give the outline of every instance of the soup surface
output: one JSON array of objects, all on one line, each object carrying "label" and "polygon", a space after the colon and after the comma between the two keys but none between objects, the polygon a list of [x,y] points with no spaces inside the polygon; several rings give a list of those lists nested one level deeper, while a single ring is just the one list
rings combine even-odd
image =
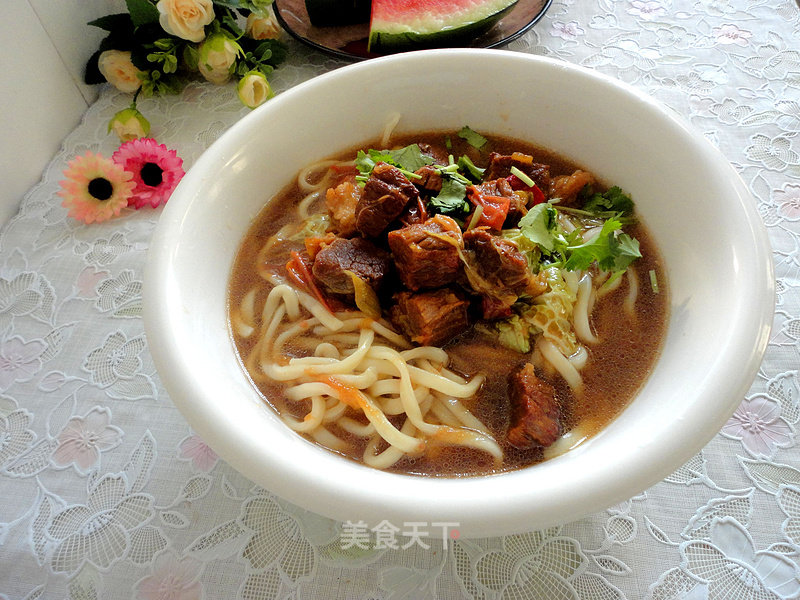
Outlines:
[{"label": "soup surface", "polygon": [[230,320],[234,341],[244,367],[266,401],[301,435],[346,457],[377,468],[422,475],[468,476],[516,469],[557,455],[596,433],[618,415],[643,384],[658,355],[667,323],[668,289],[659,254],[643,224],[637,220],[631,199],[620,188],[604,186],[590,173],[544,149],[520,140],[482,136],[465,127],[461,132],[432,132],[380,140],[308,167],[262,209],[242,243],[230,280]]}]

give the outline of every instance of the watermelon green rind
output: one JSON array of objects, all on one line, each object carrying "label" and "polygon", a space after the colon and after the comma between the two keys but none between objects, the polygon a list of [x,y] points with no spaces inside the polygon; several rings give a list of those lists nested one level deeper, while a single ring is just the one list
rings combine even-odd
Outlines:
[{"label": "watermelon green rind", "polygon": [[412,49],[460,45],[480,35],[489,29],[512,9],[518,0],[373,0],[368,48],[370,52],[385,53]]}]

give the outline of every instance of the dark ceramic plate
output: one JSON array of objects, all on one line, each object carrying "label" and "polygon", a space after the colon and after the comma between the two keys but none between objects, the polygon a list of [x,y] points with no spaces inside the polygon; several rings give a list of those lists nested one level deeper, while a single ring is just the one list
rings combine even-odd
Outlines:
[{"label": "dark ceramic plate", "polygon": [[[330,27],[316,27],[311,25],[305,5],[305,0],[274,0],[275,13],[280,24],[295,38],[311,46],[330,54],[340,57],[359,60],[375,57],[380,55],[367,52],[367,44],[369,27],[367,23],[353,25]],[[490,48],[507,44],[523,34],[541,18],[549,7],[552,0],[519,0],[510,12],[489,30],[465,45],[469,47]]]}]

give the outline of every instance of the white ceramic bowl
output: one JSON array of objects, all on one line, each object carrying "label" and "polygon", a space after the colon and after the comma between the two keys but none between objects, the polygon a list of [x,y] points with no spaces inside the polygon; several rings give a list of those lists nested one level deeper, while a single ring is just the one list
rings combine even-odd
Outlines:
[{"label": "white ceramic bowl", "polygon": [[[342,521],[456,523],[461,535],[489,537],[564,523],[624,500],[663,479],[703,447],[733,413],[752,382],[765,350],[774,307],[771,253],[753,198],[729,164],[704,138],[647,95],[593,71],[549,59],[507,51],[451,49],[402,54],[343,67],[284,92],[235,124],[191,168],[166,206],[153,239],[145,277],[145,323],[150,349],[164,386],[193,429],[232,466],[261,486],[304,508]],[[304,165],[378,136],[393,111],[401,114],[398,131],[457,129],[466,124],[479,131],[526,139],[557,151],[630,192],[663,253],[671,288],[671,315],[662,355],[644,388],[628,408],[601,433],[572,451],[539,465],[500,475],[454,479],[413,477],[374,470],[336,456],[291,432],[261,400],[237,363],[226,319],[226,289],[233,257],[253,217]]]}]

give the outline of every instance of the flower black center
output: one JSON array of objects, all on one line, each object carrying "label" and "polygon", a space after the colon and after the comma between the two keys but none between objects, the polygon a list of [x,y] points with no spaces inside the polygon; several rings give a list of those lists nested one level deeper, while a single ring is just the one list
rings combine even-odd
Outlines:
[{"label": "flower black center", "polygon": [[142,166],[140,173],[141,179],[147,186],[156,187],[162,183],[163,170],[157,163],[149,162]]},{"label": "flower black center", "polygon": [[108,200],[113,194],[113,186],[109,180],[101,177],[98,177],[91,180],[88,185],[88,191],[91,196],[98,200],[103,201]]}]

